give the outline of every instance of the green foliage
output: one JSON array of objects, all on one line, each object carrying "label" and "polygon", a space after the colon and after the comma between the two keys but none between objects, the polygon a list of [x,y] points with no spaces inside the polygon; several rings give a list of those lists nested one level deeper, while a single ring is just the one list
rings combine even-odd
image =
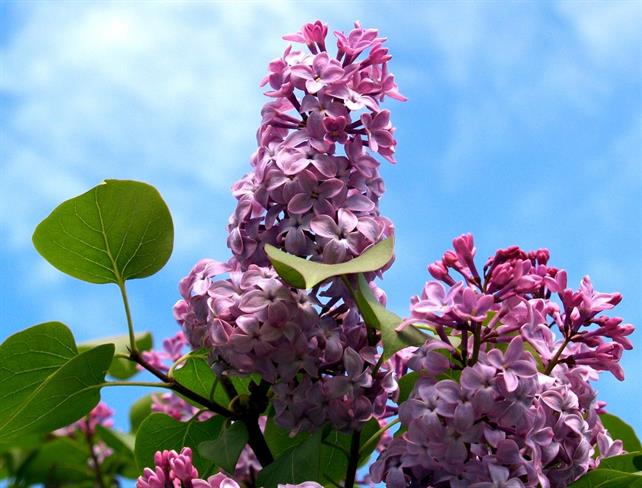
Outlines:
[{"label": "green foliage", "polygon": [[45,444],[28,458],[20,467],[15,478],[26,484],[40,483],[57,486],[63,485],[74,486],[80,482],[94,480],[94,475],[88,464],[88,446],[84,441],[66,437],[61,437]]},{"label": "green foliage", "polygon": [[399,395],[397,403],[399,404],[407,400],[415,385],[420,376],[418,372],[412,371],[405,375],[400,378],[398,382],[399,390]]},{"label": "green foliage", "polygon": [[111,283],[122,284],[125,280],[147,277],[159,271],[170,257],[173,246],[173,225],[170,213],[163,199],[154,187],[141,182],[122,180],[107,180],[85,193],[62,203],[45,219],[37,227],[33,236],[33,242],[38,252],[50,263],[61,271],[79,279],[93,283]]},{"label": "green foliage", "polygon": [[[122,336],[107,337],[85,342],[78,344],[78,350],[82,352],[101,344],[114,344],[116,353],[128,354],[129,336],[124,335]],[[117,379],[122,380],[128,379],[135,375],[138,371],[136,363],[124,358],[114,357],[108,371],[109,375]],[[136,335],[136,343],[138,351],[147,351],[151,349],[153,345],[153,340],[150,332],[144,332]]]},{"label": "green foliage", "polygon": [[322,438],[322,431],[319,431],[307,437],[303,442],[284,451],[278,459],[260,471],[257,480],[257,485],[266,488],[276,488],[278,484],[294,484],[301,483],[305,481],[320,481],[320,454]]},{"label": "green foliage", "polygon": [[570,488],[642,488],[642,451],[638,451],[618,456],[607,458],[602,460],[598,468],[589,472],[570,486]]},{"label": "green foliage", "polygon": [[217,439],[203,442],[199,445],[198,450],[201,456],[206,459],[213,461],[215,465],[230,473],[234,473],[235,466],[242,451],[248,441],[248,434],[247,429],[242,422],[237,421],[223,428]]},{"label": "green foliage", "polygon": [[328,264],[307,260],[284,252],[270,245],[265,245],[265,251],[278,274],[289,284],[299,289],[308,289],[313,287],[329,278],[343,275],[368,272],[379,270],[392,259],[394,250],[394,242],[393,238],[388,238],[371,247],[361,255],[344,263],[334,264]]},{"label": "green foliage", "polygon": [[11,336],[0,347],[0,441],[10,440],[30,434],[48,432],[69,424],[85,415],[98,403],[100,396],[99,391],[114,353],[113,344],[102,345],[79,354],[69,329],[61,323],[53,322],[34,326]]},{"label": "green foliage", "polygon": [[411,325],[406,326],[403,330],[399,331],[397,329],[402,322],[401,318],[381,305],[373,294],[368,284],[363,275],[359,275],[358,280],[358,287],[353,291],[355,300],[364,320],[367,325],[380,331],[384,350],[383,355],[384,359],[390,358],[393,354],[402,349],[409,346],[417,346],[423,344],[427,338],[423,333]]},{"label": "green foliage", "polygon": [[97,437],[113,450],[113,454],[105,461],[106,465],[104,471],[109,472],[118,473],[128,478],[136,478],[139,473],[136,465],[134,453],[135,441],[135,435],[128,433],[122,432],[99,425],[96,428]]},{"label": "green foliage", "polygon": [[[323,433],[318,449],[313,451],[311,462],[312,467],[318,466],[318,470],[313,470],[309,473],[310,477],[306,480],[315,480],[325,485],[330,480],[337,481],[342,479],[345,475],[348,463],[347,454],[350,449],[351,435],[327,429]],[[265,437],[271,451],[276,458],[287,456],[291,459],[295,457],[294,462],[298,459],[293,453],[301,446],[308,446],[310,437],[315,437],[307,433],[301,433],[291,438],[287,431],[276,425],[272,417],[270,417],[265,428]],[[380,426],[375,419],[371,419],[363,427],[360,439],[361,447],[379,430]],[[360,461],[366,462],[376,446],[374,442],[371,447],[362,453]],[[288,483],[295,483],[293,480]]]},{"label": "green foliage", "polygon": [[[174,370],[173,375],[174,379],[187,388],[205,398],[211,398],[214,391],[216,378],[205,358],[199,357],[189,357],[182,366]],[[228,404],[229,400],[222,402],[223,406]],[[221,388],[217,384],[217,389]],[[188,398],[184,399],[191,402]],[[199,404],[197,407],[201,407]]]},{"label": "green foliage", "polygon": [[130,408],[129,416],[130,424],[130,432],[135,434],[143,420],[151,414],[152,396],[154,394],[149,394],[141,397],[136,400]]},{"label": "green foliage", "polygon": [[161,450],[174,450],[178,452],[184,447],[190,447],[193,452],[193,462],[199,473],[206,473],[212,463],[201,456],[197,448],[202,442],[216,438],[221,430],[225,419],[219,416],[215,416],[205,422],[199,422],[194,418],[186,422],[182,422],[162,413],[152,413],[142,421],[137,432],[134,452],[137,464],[140,471],[147,467],[154,466],[154,452]]},{"label": "green foliage", "polygon": [[623,441],[624,449],[629,452],[642,451],[642,446],[636,434],[631,426],[618,417],[608,413],[600,414],[600,418],[604,426],[608,431],[613,439],[619,439]]}]

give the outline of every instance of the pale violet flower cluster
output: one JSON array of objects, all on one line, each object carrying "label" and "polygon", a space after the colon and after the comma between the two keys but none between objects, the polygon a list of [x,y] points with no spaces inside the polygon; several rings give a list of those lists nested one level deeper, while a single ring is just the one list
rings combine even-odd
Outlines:
[{"label": "pale violet flower cluster", "polygon": [[[622,380],[622,370],[618,363],[622,350],[632,348],[627,337],[634,327],[600,313],[613,307],[622,299],[618,293],[596,293],[586,276],[577,292],[567,288],[565,272],[549,266],[547,250],[527,253],[516,247],[501,250],[488,260],[481,274],[474,264],[475,249],[471,235],[465,235],[454,240],[454,250],[446,252],[443,258],[429,267],[431,274],[440,281],[427,282],[421,296],[412,299],[410,323],[421,323],[433,329],[436,337],[417,350],[406,364],[421,375],[407,401],[400,405],[400,418],[407,431],[395,439],[371,468],[371,476],[391,487],[414,486],[491,488],[495,486],[516,487],[565,487],[598,463],[600,459],[622,453],[622,441],[613,441],[597,416],[603,408],[590,384],[601,370],[608,370]],[[463,280],[457,281],[451,274],[454,270]]]},{"label": "pale violet flower cluster", "polygon": [[[392,59],[375,29],[364,29],[357,23],[349,34],[337,33],[337,55],[329,55],[326,46],[327,26],[319,21],[304,25],[300,32],[284,38],[307,46],[308,54],[288,47],[282,57],[270,63],[263,85],[268,85],[270,101],[263,107],[261,124],[257,133],[258,148],[252,159],[252,171],[232,187],[238,204],[230,219],[228,245],[234,257],[226,263],[202,259],[179,285],[182,298],[175,306],[174,313],[193,349],[208,348],[213,369],[220,374],[258,374],[272,385],[276,421],[289,431],[314,430],[329,421],[342,430],[358,429],[365,421],[386,411],[387,400],[396,387],[393,373],[386,364],[373,377],[366,365],[375,365],[379,355],[375,344],[368,342],[366,329],[349,294],[340,280],[308,293],[290,288],[276,275],[263,249],[269,243],[295,255],[329,263],[341,262],[360,255],[371,246],[394,233],[392,224],[379,213],[379,200],[384,190],[376,154],[392,162],[396,144],[389,112],[379,106],[386,97],[404,101],[386,64]],[[383,298],[383,293],[372,284],[374,291]]]},{"label": "pale violet flower cluster", "polygon": [[252,264],[263,266],[268,264],[262,245],[269,243],[285,249],[289,253],[335,263],[357,256],[366,248],[392,233],[391,223],[379,214],[378,203],[384,188],[378,169],[380,163],[372,156],[377,153],[392,162],[396,144],[389,112],[378,105],[386,96],[404,101],[387,66],[391,57],[376,29],[363,29],[358,22],[348,34],[337,32],[337,54],[333,57],[326,49],[327,26],[318,21],[303,26],[301,32],[283,38],[308,46],[309,54],[288,47],[282,57],[271,62],[268,67],[268,74],[262,83],[271,89],[265,93],[273,99],[263,107],[261,124],[257,134],[258,149],[252,157],[252,170],[232,187],[238,205],[230,218],[228,245],[243,270]]},{"label": "pale violet flower cluster", "polygon": [[97,426],[101,426],[107,428],[111,428],[113,424],[114,411],[105,403],[101,401],[84,417],[69,425],[55,431],[54,434],[63,437],[75,437],[79,436],[90,441],[93,454],[87,461],[90,467],[94,468],[94,459],[101,465],[114,451],[104,442],[98,438],[96,438]]},{"label": "pale violet flower cluster", "polygon": [[[239,483],[224,473],[220,472],[205,479],[201,479],[197,470],[192,463],[192,452],[190,448],[186,447],[179,453],[173,450],[169,451],[160,451],[155,454],[154,459],[155,466],[151,468],[145,468],[143,474],[138,478],[136,486],[138,488],[240,488]],[[278,488],[323,488],[316,482],[305,482],[297,485],[279,484]]]}]

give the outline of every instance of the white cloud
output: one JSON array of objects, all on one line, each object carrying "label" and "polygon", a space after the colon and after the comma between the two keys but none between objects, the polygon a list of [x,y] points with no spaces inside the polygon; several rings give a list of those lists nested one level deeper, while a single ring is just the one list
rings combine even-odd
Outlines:
[{"label": "white cloud", "polygon": [[[11,109],[1,142],[3,174],[0,190],[0,221],[12,245],[23,246],[43,210],[107,177],[131,177],[158,183],[170,202],[175,202],[187,186],[204,201],[209,193],[227,190],[233,176],[244,173],[252,146],[262,96],[258,84],[267,62],[284,49],[275,30],[292,24],[284,3],[248,4],[149,2],[115,3],[24,3],[25,20],[0,52],[4,74],[0,88]],[[275,22],[263,22],[267,16]]]}]

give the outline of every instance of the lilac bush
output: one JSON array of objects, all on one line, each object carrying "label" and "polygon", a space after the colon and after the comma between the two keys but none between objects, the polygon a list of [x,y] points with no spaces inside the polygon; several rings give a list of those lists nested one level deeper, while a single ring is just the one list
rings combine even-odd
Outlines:
[{"label": "lilac bush", "polygon": [[435,280],[427,282],[421,295],[411,298],[411,314],[406,323],[422,323],[433,330],[435,336],[417,350],[406,365],[421,374],[408,400],[400,406],[400,420],[407,431],[396,439],[371,468],[374,479],[386,481],[387,486],[525,486],[564,487],[598,464],[601,458],[622,454],[622,441],[612,439],[600,421],[604,406],[589,383],[597,379],[600,371],[609,371],[622,381],[623,373],[618,363],[623,349],[632,349],[626,336],[632,334],[633,326],[602,313],[620,303],[621,294],[595,292],[589,278],[584,277],[578,291],[567,288],[566,272],[548,265],[549,253],[543,249],[528,253],[516,247],[500,250],[485,263],[481,274],[474,263],[475,251],[472,235],[463,235],[453,241],[454,250],[447,251],[441,259],[428,267]]},{"label": "lilac bush", "polygon": [[[394,164],[396,141],[386,99],[404,100],[389,69],[391,57],[378,31],[356,24],[348,33],[335,32],[336,49],[329,50],[328,26],[318,20],[283,38],[296,44],[270,63],[261,85],[267,90],[250,171],[231,187],[237,203],[227,225],[228,260],[201,259],[179,283],[180,298],[172,310],[181,330],[153,350],[150,333],[136,334],[125,282],[155,274],[169,258],[173,243],[172,217],[156,189],[140,182],[109,180],[56,208],[36,229],[33,240],[38,251],[58,269],[91,283],[116,283],[123,300],[128,335],[77,345],[68,327],[55,321],[37,325],[8,338],[0,347],[0,475],[20,487],[34,484],[107,488],[123,478],[135,479],[137,488],[344,488],[382,483],[389,487],[446,488],[634,486],[642,478],[642,445],[628,425],[608,412],[592,385],[604,371],[623,381],[622,352],[631,349],[634,326],[610,314],[622,299],[621,294],[597,292],[587,275],[576,290],[568,287],[566,270],[551,266],[546,248],[528,252],[514,246],[499,250],[478,269],[473,236],[465,233],[428,270],[433,278],[410,302],[410,314],[404,319],[386,309],[386,295],[376,282],[394,262],[394,224],[378,210],[385,188],[378,168],[382,159]],[[101,389],[119,386],[152,387],[153,392],[132,405],[130,433],[113,429],[112,410],[99,400]],[[129,381],[142,371],[155,381]]]}]

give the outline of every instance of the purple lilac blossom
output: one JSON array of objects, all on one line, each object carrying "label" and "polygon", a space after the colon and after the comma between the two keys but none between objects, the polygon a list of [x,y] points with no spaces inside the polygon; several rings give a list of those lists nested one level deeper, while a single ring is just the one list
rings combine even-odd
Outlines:
[{"label": "purple lilac blossom", "polygon": [[[192,464],[192,452],[190,448],[184,447],[179,454],[173,450],[156,452],[154,458],[154,468],[146,467],[142,475],[137,479],[136,488],[164,488],[168,487],[179,488],[240,488],[241,484],[223,472],[219,472],[204,479],[200,478],[198,471]],[[299,484],[279,484],[278,488],[321,488],[320,484],[313,482],[306,482]]]},{"label": "purple lilac blossom", "polygon": [[[598,465],[601,458],[622,453],[622,442],[611,438],[598,417],[604,406],[590,384],[606,369],[622,380],[624,374],[618,363],[622,350],[632,348],[627,336],[633,331],[633,326],[601,313],[614,307],[622,299],[619,293],[596,293],[588,277],[583,278],[579,291],[567,288],[566,272],[548,265],[549,253],[543,249],[527,253],[516,247],[500,250],[488,260],[481,273],[474,264],[475,248],[471,234],[454,239],[454,250],[447,251],[441,260],[429,266],[430,273],[438,280],[426,283],[422,295],[411,299],[411,316],[405,323],[421,323],[433,329],[438,337],[420,347],[401,369],[409,368],[421,373],[409,398],[399,409],[400,420],[407,430],[402,436],[395,438],[371,468],[371,477],[392,487],[411,486],[458,487],[563,487]],[[458,282],[450,272],[457,272],[463,279]]]},{"label": "purple lilac blossom", "polygon": [[[258,374],[272,385],[277,424],[293,432],[316,429],[329,420],[340,430],[357,429],[370,418],[392,414],[385,404],[397,388],[393,370],[385,363],[373,378],[366,368],[378,362],[377,344],[369,343],[364,325],[346,287],[338,280],[311,292],[293,290],[277,276],[264,253],[264,244],[271,244],[295,255],[329,263],[342,262],[362,254],[366,249],[394,233],[392,223],[379,213],[379,202],[384,190],[376,154],[394,163],[395,140],[389,112],[378,105],[387,97],[405,101],[387,68],[391,57],[375,29],[363,29],[359,23],[347,34],[337,32],[337,56],[331,56],[326,49],[327,26],[320,21],[304,25],[300,31],[284,38],[307,46],[309,53],[298,52],[289,46],[282,57],[271,62],[261,86],[270,85],[257,136],[258,148],[251,160],[252,171],[232,186],[237,205],[228,223],[228,245],[234,257],[226,263],[202,259],[178,286],[183,298],[175,305],[174,314],[192,348],[208,348],[212,367],[217,374]],[[371,284],[378,297],[386,296]]]},{"label": "purple lilac blossom", "polygon": [[[99,465],[106,459],[113,454],[113,450],[102,441],[95,438],[97,425],[107,428],[113,427],[113,419],[114,411],[107,405],[101,401],[84,417],[69,425],[55,431],[54,434],[58,436],[73,437],[80,435],[84,438],[91,439],[93,452]],[[88,458],[88,464],[93,467],[94,461],[93,457]]]}]

